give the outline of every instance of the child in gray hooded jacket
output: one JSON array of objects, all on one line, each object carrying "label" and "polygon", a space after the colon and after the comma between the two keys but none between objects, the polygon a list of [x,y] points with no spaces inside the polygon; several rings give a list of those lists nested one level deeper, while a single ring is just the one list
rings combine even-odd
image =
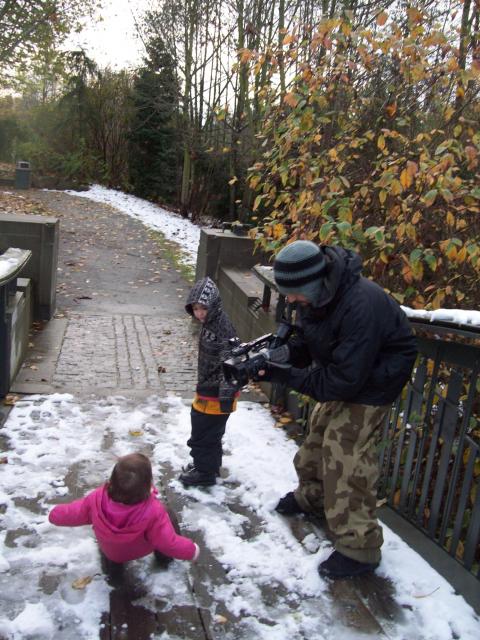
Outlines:
[{"label": "child in gray hooded jacket", "polygon": [[210,486],[215,484],[222,462],[222,439],[230,413],[236,409],[238,390],[224,378],[222,363],[228,356],[231,349],[230,339],[236,338],[236,332],[229,318],[223,309],[218,288],[211,278],[207,277],[198,281],[190,291],[185,308],[188,313],[202,324],[199,339],[198,362],[198,378],[191,413],[191,435],[187,443],[190,448],[193,462],[186,467],[179,478],[185,486]]}]

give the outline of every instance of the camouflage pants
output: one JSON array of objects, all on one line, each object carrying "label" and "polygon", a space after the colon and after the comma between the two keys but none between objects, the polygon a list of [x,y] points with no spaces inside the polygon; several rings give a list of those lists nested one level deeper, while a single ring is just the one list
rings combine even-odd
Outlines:
[{"label": "camouflage pants", "polygon": [[310,419],[308,434],[293,460],[300,484],[295,492],[296,500],[305,511],[321,514],[325,513],[328,526],[335,538],[335,548],[343,554],[361,562],[378,562],[381,556],[380,549],[383,542],[382,530],[376,518],[376,483],[379,475],[378,452],[376,447],[389,406],[373,406],[336,401],[317,403]]}]

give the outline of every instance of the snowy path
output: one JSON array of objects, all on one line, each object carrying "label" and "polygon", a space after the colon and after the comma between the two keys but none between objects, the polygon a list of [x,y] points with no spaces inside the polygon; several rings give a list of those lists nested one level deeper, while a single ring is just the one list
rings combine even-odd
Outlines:
[{"label": "snowy path", "polygon": [[[0,595],[0,637],[16,640],[70,639],[73,627],[77,639],[97,639],[102,612],[108,609],[109,589],[101,572],[95,542],[88,527],[57,529],[45,517],[52,503],[78,496],[106,479],[117,456],[139,449],[151,456],[158,485],[164,468],[174,478],[188,457],[189,409],[179,398],[151,398],[136,404],[121,397],[81,400],[66,394],[27,397],[16,404],[0,434],[9,448],[7,464],[0,465]],[[186,490],[173,478],[166,491],[177,495],[184,506],[179,516],[183,532],[206,546],[202,562],[211,555],[225,572],[223,581],[203,575],[204,586],[211,599],[209,614],[214,623],[215,638],[255,640],[329,639],[348,640],[366,636],[344,625],[333,600],[334,590],[317,575],[316,566],[331,551],[328,542],[311,535],[299,543],[285,520],[272,511],[277,499],[296,483],[292,460],[296,447],[274,423],[270,413],[258,404],[243,403],[229,421],[225,442],[225,476],[215,488]],[[385,530],[384,559],[378,572],[393,581],[396,601],[404,613],[404,623],[384,625],[385,637],[392,639],[429,640],[478,639],[480,624],[462,598],[454,595],[450,586],[394,534]],[[167,608],[192,605],[191,585],[202,566],[177,561],[164,573],[152,570],[152,560],[148,558],[131,563],[131,569],[144,584],[146,594],[138,604],[154,610],[156,601],[163,601]],[[74,580],[93,575],[92,581],[79,591],[71,587]],[[247,516],[228,505],[236,505],[255,515],[254,525]],[[163,634],[154,637],[173,640],[174,635]]]}]

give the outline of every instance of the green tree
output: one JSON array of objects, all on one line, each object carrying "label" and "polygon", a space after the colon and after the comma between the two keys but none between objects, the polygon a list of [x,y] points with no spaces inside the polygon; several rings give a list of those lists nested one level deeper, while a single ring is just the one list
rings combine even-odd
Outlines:
[{"label": "green tree", "polygon": [[71,30],[77,26],[79,18],[89,13],[96,0],[2,0],[0,4],[0,82],[5,85],[12,79],[14,67],[25,66],[28,60],[43,46],[61,42]]},{"label": "green tree", "polygon": [[181,141],[179,131],[180,112],[179,99],[180,92],[174,62],[161,41],[155,44],[151,43],[147,50],[149,56],[144,67],[138,70],[133,83],[133,104],[134,114],[130,139],[130,179],[133,190],[137,195],[151,199],[173,204],[178,202],[181,173],[179,162]]}]

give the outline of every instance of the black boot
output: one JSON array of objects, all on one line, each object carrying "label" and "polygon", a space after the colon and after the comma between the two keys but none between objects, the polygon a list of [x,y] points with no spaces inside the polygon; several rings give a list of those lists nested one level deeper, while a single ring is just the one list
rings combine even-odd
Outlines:
[{"label": "black boot", "polygon": [[167,569],[170,564],[172,563],[173,559],[173,558],[166,555],[156,550],[154,550],[153,555],[154,553],[155,562],[158,567],[162,569]]},{"label": "black boot", "polygon": [[180,481],[186,486],[212,486],[216,484],[215,473],[205,473],[194,468],[187,472],[182,473],[179,477]]},{"label": "black boot", "polygon": [[103,572],[107,578],[108,583],[112,586],[119,586],[123,582],[124,572],[124,564],[115,562],[106,557],[102,551],[100,551],[101,563],[101,567]]},{"label": "black boot", "polygon": [[373,572],[379,565],[379,563],[363,563],[348,557],[342,554],[338,551],[334,551],[328,558],[319,565],[318,571],[321,576],[333,578],[342,578],[351,577]]},{"label": "black boot", "polygon": [[[190,472],[195,469],[195,466],[193,462],[190,462],[182,467],[182,471],[186,473],[189,472]],[[221,476],[220,471],[221,470],[217,470],[215,474],[217,478]]]},{"label": "black boot", "polygon": [[294,492],[289,492],[281,498],[275,508],[278,513],[285,515],[294,515],[303,513],[307,513],[300,507],[295,497]]}]

